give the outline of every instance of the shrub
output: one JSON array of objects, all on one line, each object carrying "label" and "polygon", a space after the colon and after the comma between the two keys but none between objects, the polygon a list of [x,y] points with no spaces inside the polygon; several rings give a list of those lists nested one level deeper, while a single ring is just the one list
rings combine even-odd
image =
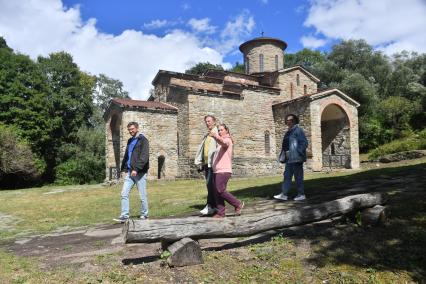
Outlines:
[{"label": "shrub", "polygon": [[44,162],[36,157],[32,152],[28,144],[24,140],[20,139],[14,127],[0,124],[0,188],[14,188],[23,187],[38,182],[41,175],[45,167]]},{"label": "shrub", "polygon": [[375,149],[370,152],[368,158],[371,159],[376,159],[381,156],[389,154],[396,153],[404,151],[417,150],[426,149],[426,128],[420,132],[412,135],[408,137],[401,139],[395,140],[387,144],[382,145]]},{"label": "shrub", "polygon": [[55,169],[55,183],[63,185],[68,184],[80,184],[102,182],[105,176],[105,146],[103,128],[82,128],[78,130],[77,137],[77,142],[74,144],[64,144],[59,151],[62,161]]}]

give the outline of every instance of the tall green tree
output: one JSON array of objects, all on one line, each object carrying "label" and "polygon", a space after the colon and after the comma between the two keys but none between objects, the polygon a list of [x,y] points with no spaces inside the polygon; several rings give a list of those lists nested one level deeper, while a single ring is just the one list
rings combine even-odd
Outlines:
[{"label": "tall green tree", "polygon": [[32,150],[40,156],[43,156],[44,149],[50,146],[51,142],[51,135],[54,129],[60,126],[60,122],[50,115],[50,110],[52,107],[52,103],[46,96],[49,90],[42,73],[38,67],[28,56],[20,54],[15,54],[6,44],[3,39],[0,50],[0,122],[9,125],[14,125],[22,137],[26,139],[31,146]]},{"label": "tall green tree", "polygon": [[245,72],[245,68],[244,64],[240,64],[239,62],[236,62],[234,66],[231,69],[227,70],[233,72],[237,73],[241,73],[244,74]]},{"label": "tall green tree", "polygon": [[111,99],[116,98],[124,98],[129,99],[129,93],[123,88],[123,84],[120,80],[114,79],[109,77],[104,74],[99,74],[101,75],[96,76],[96,86],[94,92],[94,99],[95,103],[100,109],[101,113],[104,113],[108,106]]},{"label": "tall green tree", "polygon": [[219,64],[215,64],[217,65],[207,62],[202,62],[198,63],[184,72],[187,74],[202,75],[207,71],[210,69],[219,70],[224,70],[222,66]]},{"label": "tall green tree", "polygon": [[56,122],[55,127],[51,133],[52,143],[49,147],[45,149],[44,156],[47,164],[46,179],[52,182],[54,177],[54,170],[55,166],[63,162],[58,155],[59,148],[65,143],[74,143],[78,140],[76,135],[79,128],[83,126],[89,126],[91,117],[93,112],[93,92],[95,84],[95,78],[81,71],[77,65],[73,62],[72,56],[64,52],[51,53],[48,57],[38,57],[37,62],[40,69],[43,74],[48,87],[47,99],[50,103],[49,116]]},{"label": "tall green tree", "polygon": [[309,70],[313,69],[315,65],[320,64],[322,64],[325,60],[326,62],[326,54],[323,53],[319,51],[313,51],[309,49],[306,48],[302,49],[302,50],[292,54],[288,53],[285,53],[284,58],[284,64],[286,68],[291,67],[296,65],[300,65]]}]

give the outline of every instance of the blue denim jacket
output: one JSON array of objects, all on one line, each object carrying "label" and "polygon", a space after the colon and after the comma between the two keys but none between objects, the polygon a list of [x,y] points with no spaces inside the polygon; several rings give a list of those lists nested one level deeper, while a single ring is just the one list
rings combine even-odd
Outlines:
[{"label": "blue denim jacket", "polygon": [[296,124],[293,128],[287,131],[283,139],[282,149],[279,158],[280,162],[285,163],[298,163],[306,161],[306,151],[308,144],[306,137],[302,129]]}]

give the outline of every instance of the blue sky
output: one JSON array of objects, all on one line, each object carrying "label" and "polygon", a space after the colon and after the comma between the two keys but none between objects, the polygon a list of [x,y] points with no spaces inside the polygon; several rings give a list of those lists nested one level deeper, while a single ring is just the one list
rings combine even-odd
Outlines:
[{"label": "blue sky", "polygon": [[245,41],[260,36],[263,30],[265,36],[280,38],[288,43],[287,53],[294,53],[306,47],[328,52],[332,45],[342,40],[363,38],[376,49],[389,55],[404,50],[426,52],[426,0],[256,0],[236,1],[212,0],[206,1],[158,0],[154,1],[126,0],[0,0],[0,36],[4,37],[11,48],[35,58],[40,55],[46,56],[50,53],[63,50],[71,54],[81,69],[94,75],[102,73],[122,81],[133,99],[143,99],[148,98],[151,81],[159,69],[183,72],[198,62],[208,61],[228,68],[242,59],[238,46]]},{"label": "blue sky", "polygon": [[[159,36],[163,36],[173,29],[193,30],[188,23],[191,19],[209,19],[208,26],[215,27],[216,37],[227,23],[243,13],[251,14],[256,24],[245,39],[261,36],[261,31],[266,36],[277,37],[287,42],[288,46],[287,52],[296,52],[304,47],[300,41],[302,35],[315,33],[314,28],[304,27],[303,23],[306,18],[306,12],[309,2],[300,0],[270,1],[253,0],[245,1],[184,1],[178,0],[164,1],[150,1],[132,0],[116,1],[88,0],[84,1],[78,0],[65,0],[64,4],[69,7],[80,5],[81,16],[85,20],[96,18],[98,27],[100,31],[117,35],[127,29],[134,29]],[[226,54],[225,58],[232,62],[242,60],[237,48],[233,53]],[[323,50],[329,50],[330,44],[319,48]]]}]

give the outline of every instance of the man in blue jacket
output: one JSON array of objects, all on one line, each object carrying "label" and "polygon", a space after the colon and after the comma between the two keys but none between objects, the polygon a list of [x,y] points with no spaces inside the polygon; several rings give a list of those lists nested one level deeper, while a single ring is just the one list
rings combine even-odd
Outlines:
[{"label": "man in blue jacket", "polygon": [[123,186],[121,193],[121,215],[113,220],[115,221],[123,223],[129,219],[129,195],[132,187],[136,184],[141,200],[141,219],[148,219],[148,203],[146,187],[147,179],[147,174],[149,167],[149,143],[147,139],[143,134],[139,134],[138,130],[139,126],[137,122],[130,122],[127,126],[128,131],[131,136],[127,143],[125,154],[122,161],[121,171],[126,173]]},{"label": "man in blue jacket", "polygon": [[283,139],[282,148],[279,158],[280,162],[286,164],[284,174],[284,180],[282,186],[282,193],[274,196],[275,199],[287,201],[288,199],[288,192],[291,186],[292,178],[294,175],[298,192],[297,196],[293,199],[296,201],[301,201],[306,199],[304,192],[303,177],[303,163],[306,162],[306,151],[308,144],[306,137],[302,129],[298,125],[299,121],[297,116],[293,114],[288,114],[285,119],[285,123],[289,127]]}]

